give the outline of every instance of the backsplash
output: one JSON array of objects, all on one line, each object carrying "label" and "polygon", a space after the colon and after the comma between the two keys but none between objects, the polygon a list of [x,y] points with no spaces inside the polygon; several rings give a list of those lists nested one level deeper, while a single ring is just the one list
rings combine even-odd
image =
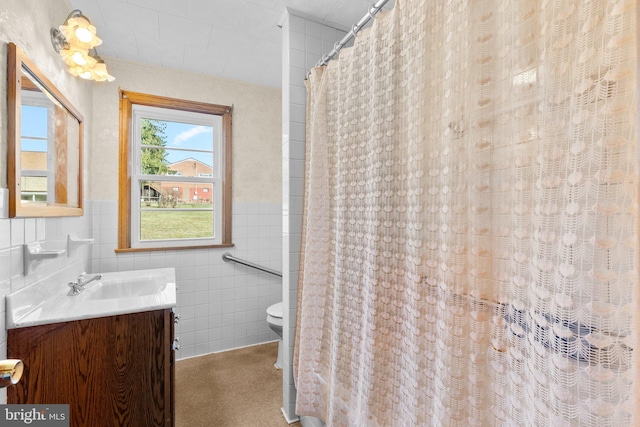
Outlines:
[{"label": "backsplash", "polygon": [[[66,249],[67,243],[67,236],[70,234],[78,238],[87,238],[92,236],[91,206],[85,208],[85,215],[81,217],[0,219],[0,297],[3,301],[0,305],[0,359],[6,358],[6,337],[5,314],[6,306],[4,300],[5,295],[23,288],[52,273],[59,270],[79,259],[83,264],[86,271],[90,268],[91,246],[86,246],[79,250],[74,250],[71,254],[65,253],[55,259],[45,260],[33,266],[29,275],[23,275],[23,244],[28,243],[39,242],[44,249]],[[6,403],[6,389],[0,389],[0,403]]]},{"label": "backsplash", "polygon": [[180,338],[181,349],[175,355],[180,359],[279,339],[266,324],[266,307],[282,300],[282,279],[236,264],[222,261],[222,254],[227,251],[238,257],[280,271],[282,267],[282,205],[278,203],[233,203],[233,248],[160,251],[116,254],[114,250],[117,245],[117,201],[94,201],[92,213],[95,242],[93,249],[90,269],[92,273],[170,267],[176,268],[177,294],[176,313],[181,316],[176,328],[176,336]]}]

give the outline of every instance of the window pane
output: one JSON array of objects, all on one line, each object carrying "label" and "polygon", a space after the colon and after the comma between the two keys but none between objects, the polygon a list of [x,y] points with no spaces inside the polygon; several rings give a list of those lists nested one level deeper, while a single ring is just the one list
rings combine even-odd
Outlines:
[{"label": "window pane", "polygon": [[212,184],[208,184],[188,182],[172,182],[142,181],[140,187],[140,241],[178,239],[214,238],[213,221]]},{"label": "window pane", "polygon": [[29,176],[21,175],[21,199],[24,201],[47,201],[47,177]]},{"label": "window pane", "polygon": [[21,169],[24,171],[48,171],[47,162],[47,154],[46,149],[42,151],[21,150],[20,154],[21,158]]},{"label": "window pane", "polygon": [[47,127],[48,119],[47,121],[48,109],[44,107],[26,105],[22,105],[21,110],[21,135],[27,137],[32,137],[36,138],[47,139]]},{"label": "window pane", "polygon": [[208,183],[157,181],[142,181],[140,185],[140,208],[166,208],[189,209],[212,209],[213,193],[213,184]]},{"label": "window pane", "polygon": [[207,126],[144,118],[140,122],[141,129],[140,154],[140,172],[144,174],[167,175],[198,176],[199,173],[213,174],[214,158],[214,126]]},{"label": "window pane", "polygon": [[21,151],[26,152],[24,151],[31,152],[40,152],[45,154],[45,158],[48,148],[48,141],[45,139],[36,139],[24,137],[21,140]]},{"label": "window pane", "polygon": [[213,238],[213,211],[187,210],[162,210],[144,209],[140,215],[140,241],[178,239]]},{"label": "window pane", "polygon": [[[213,154],[201,152],[193,151],[165,149],[163,148],[142,147],[141,160],[141,173],[145,174],[186,176],[209,177],[213,177]],[[159,161],[163,155],[165,161]],[[173,162],[168,160],[173,158]]]}]

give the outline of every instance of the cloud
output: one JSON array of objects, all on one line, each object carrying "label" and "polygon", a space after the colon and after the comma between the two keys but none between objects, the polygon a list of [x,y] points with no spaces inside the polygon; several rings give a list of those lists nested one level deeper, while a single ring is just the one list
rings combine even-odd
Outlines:
[{"label": "cloud", "polygon": [[196,126],[189,129],[179,134],[175,137],[173,141],[174,145],[179,145],[183,142],[188,140],[200,134],[204,133],[208,133],[212,132],[212,128],[207,126]]}]

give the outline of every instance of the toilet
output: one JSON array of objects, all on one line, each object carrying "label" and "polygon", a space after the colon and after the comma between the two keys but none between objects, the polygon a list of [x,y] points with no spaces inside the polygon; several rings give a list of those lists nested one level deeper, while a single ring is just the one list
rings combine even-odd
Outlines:
[{"label": "toilet", "polygon": [[283,343],[282,337],[283,331],[283,305],[281,301],[268,307],[267,310],[267,322],[269,326],[279,337],[278,348],[278,352],[277,359],[274,365],[277,369],[282,369],[282,357],[283,349],[282,351]]}]

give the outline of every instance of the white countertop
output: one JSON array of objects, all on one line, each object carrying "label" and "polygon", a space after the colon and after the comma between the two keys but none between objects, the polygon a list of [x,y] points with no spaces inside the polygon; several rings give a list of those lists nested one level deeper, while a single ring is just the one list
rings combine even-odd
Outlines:
[{"label": "white countertop", "polygon": [[[88,283],[85,290],[80,295],[68,296],[69,289],[68,282],[77,279],[78,273],[74,271],[72,276],[56,273],[20,290],[6,296],[6,327],[9,329],[124,314],[176,307],[176,285],[174,268],[162,268],[158,269],[103,273],[101,280]],[[90,279],[96,273],[85,275]]]}]

